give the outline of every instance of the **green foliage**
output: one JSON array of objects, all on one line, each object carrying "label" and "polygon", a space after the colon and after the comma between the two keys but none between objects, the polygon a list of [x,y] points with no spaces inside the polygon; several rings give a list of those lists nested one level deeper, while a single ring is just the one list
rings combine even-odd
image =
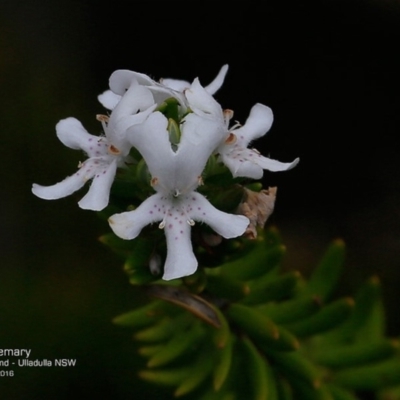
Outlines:
[{"label": "green foliage", "polygon": [[[367,281],[353,297],[334,298],[334,292],[342,270],[344,258],[344,243],[339,240],[333,242],[310,277],[304,278],[296,271],[282,272],[280,265],[285,249],[275,229],[260,233],[256,240],[239,239],[234,242],[239,252],[232,251],[217,267],[200,269],[194,276],[168,283],[151,276],[139,261],[135,267],[126,268],[131,281],[148,295],[149,303],[116,318],[113,323],[134,329],[134,338],[139,344],[138,353],[147,360],[146,366],[138,375],[151,383],[171,386],[175,397],[209,400],[217,399],[298,400],[318,399],[341,400],[358,399],[360,391],[375,393],[380,400],[398,399],[400,383],[400,360],[397,341],[384,336],[384,319],[379,280],[375,276]],[[138,246],[144,246],[139,242],[127,249],[109,238],[102,240],[113,246],[132,263]]]},{"label": "green foliage", "polygon": [[[168,282],[161,281],[162,261],[166,254],[164,233],[154,224],[143,229],[140,236],[130,241],[121,240],[110,232],[99,239],[124,260],[124,269],[132,285],[147,295],[148,303],[115,318],[114,323],[135,331],[133,337],[138,347],[138,354],[145,359],[139,376],[150,383],[170,386],[173,396],[205,400],[253,399],[258,400],[355,400],[364,392],[370,392],[382,400],[400,400],[400,360],[397,340],[386,338],[380,284],[376,276],[370,279],[351,297],[336,298],[335,293],[345,261],[345,244],[339,239],[331,244],[310,276],[305,278],[297,271],[283,271],[281,266],[286,250],[276,229],[260,230],[253,240],[243,237],[225,241],[204,224],[197,224],[191,229],[193,249],[200,266],[194,275]],[[230,171],[212,154],[200,179],[205,183],[197,189],[217,208],[227,212],[234,212],[245,203],[254,219],[251,236],[255,237],[256,227],[265,223],[261,217],[270,205],[260,202],[261,183],[232,178]],[[100,214],[107,219],[112,213],[134,209],[153,192],[147,167],[140,154],[131,153],[133,162],[120,171],[113,186],[110,206]],[[178,105],[175,99],[168,99],[158,108],[169,120],[168,131],[173,147],[179,143],[181,135],[177,121]],[[248,200],[246,194],[250,189],[255,200]]]}]

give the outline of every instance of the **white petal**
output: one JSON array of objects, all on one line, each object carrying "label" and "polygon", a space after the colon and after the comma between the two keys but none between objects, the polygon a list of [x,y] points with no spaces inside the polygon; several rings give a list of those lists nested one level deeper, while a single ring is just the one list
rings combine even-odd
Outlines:
[{"label": "white petal", "polygon": [[152,106],[154,103],[153,97],[150,91],[146,87],[133,84],[126,92],[121,98],[120,102],[116,106],[111,115],[109,124],[113,124],[114,122],[118,122],[121,118],[135,114],[140,110],[141,111],[145,110]]},{"label": "white petal", "polygon": [[254,179],[260,179],[263,175],[263,169],[257,163],[247,160],[243,158],[237,159],[239,158],[234,158],[229,154],[222,154],[221,152],[220,157],[222,161],[229,169],[234,177],[246,177]]},{"label": "white petal", "polygon": [[187,152],[191,150],[195,150],[195,146],[197,147],[196,151],[202,151],[211,154],[226,136],[227,134],[226,128],[222,120],[218,119],[206,119],[193,113],[189,113],[185,118],[181,126],[182,136],[178,152]]},{"label": "white petal", "polygon": [[168,78],[164,78],[161,80],[161,84],[167,87],[176,91],[183,92],[185,89],[190,88],[191,84],[187,81],[181,80],[172,79]]},{"label": "white petal", "polygon": [[111,91],[112,90],[107,90],[98,96],[98,100],[105,108],[112,111],[121,99],[121,95],[116,94]]},{"label": "white petal", "polygon": [[148,86],[156,84],[156,82],[146,75],[132,71],[126,70],[117,70],[110,76],[109,81],[109,85],[111,90],[115,93],[120,95],[124,95],[126,91],[131,86],[133,82],[137,82],[139,85],[143,85]]},{"label": "white petal", "polygon": [[195,114],[191,113],[186,117],[184,122],[181,127],[182,131],[182,135],[176,155],[174,181],[174,186],[179,189],[185,188],[192,190],[198,186],[198,178],[202,173],[207,162],[211,154],[213,153],[217,146],[226,135],[226,130],[224,124],[221,124],[219,120],[215,120],[205,119]]},{"label": "white petal", "polygon": [[204,222],[212,228],[217,233],[226,238],[232,238],[237,237],[243,234],[249,224],[248,218],[240,215],[236,215],[223,212],[217,209],[203,196],[196,192],[192,192],[192,202],[191,209],[189,216],[195,220]]},{"label": "white petal", "polygon": [[[132,85],[121,99],[111,114],[109,121],[105,129],[107,138],[111,144],[117,148],[124,157],[129,153],[131,146],[127,138],[127,131],[131,126],[142,122],[146,119],[148,115],[155,107],[152,94],[146,87],[136,85]],[[147,110],[143,113],[139,112],[141,110]]]},{"label": "white petal", "polygon": [[117,167],[117,162],[115,158],[109,165],[103,165],[97,169],[93,179],[92,183],[88,192],[78,203],[81,208],[90,210],[99,211],[103,209],[108,205],[111,186],[113,182],[115,175]]},{"label": "white petal", "polygon": [[186,102],[183,94],[166,86],[156,82],[146,75],[127,70],[116,70],[111,76],[109,81],[111,90],[117,94],[122,95],[134,84],[145,86],[152,92],[155,102],[159,105],[168,98],[172,97],[176,98],[184,109],[186,109]]},{"label": "white petal", "polygon": [[284,171],[288,170],[294,167],[298,164],[300,158],[296,158],[293,162],[289,163],[285,163],[265,157],[262,156],[257,158],[256,157],[255,161],[261,168],[266,169],[273,172]]},{"label": "white petal", "polygon": [[300,159],[296,159],[290,163],[285,163],[265,157],[260,154],[255,150],[252,149],[242,148],[236,145],[230,152],[226,151],[229,145],[225,145],[220,154],[220,157],[222,161],[230,170],[234,177],[246,177],[254,179],[260,179],[263,175],[263,171],[264,169],[275,172],[288,170],[296,166]]},{"label": "white petal", "polygon": [[198,263],[193,253],[190,232],[191,228],[186,221],[181,222],[177,219],[174,220],[176,213],[173,213],[166,221],[165,229],[164,227],[167,243],[167,256],[164,268],[163,280],[170,280],[193,274],[196,271]]},{"label": "white petal", "polygon": [[32,192],[37,196],[43,199],[50,200],[62,198],[67,196],[73,193],[81,188],[88,180],[92,178],[96,171],[93,161],[89,160],[85,162],[85,163],[78,172],[73,175],[68,177],[62,181],[54,185],[50,186],[42,186],[37,184],[33,184],[32,188]]},{"label": "white petal", "polygon": [[116,235],[123,239],[129,240],[137,237],[142,229],[146,226],[152,223],[163,219],[165,207],[162,207],[163,203],[160,194],[156,193],[147,199],[135,210],[113,215],[109,218],[109,222],[110,226]]},{"label": "white petal", "polygon": [[258,103],[251,108],[250,114],[245,123],[242,127],[238,129],[233,131],[237,138],[239,143],[246,147],[249,142],[262,136],[269,131],[273,122],[273,115],[272,110],[268,107],[264,105]]},{"label": "white petal", "polygon": [[[74,118],[70,117],[59,121],[56,127],[56,132],[59,139],[64,145],[73,149],[80,149],[84,151],[91,156],[97,156],[107,154],[106,147],[102,142],[99,146],[99,137],[89,134],[83,126],[80,121]],[[101,153],[96,154],[96,151]]]},{"label": "white petal", "polygon": [[209,117],[217,118],[223,120],[223,116],[221,106],[215,100],[210,93],[207,92],[201,85],[197,77],[193,82],[190,88],[185,91],[185,95],[188,101],[189,107],[197,114],[202,115],[200,116],[211,118]]},{"label": "white petal", "polygon": [[[213,95],[219,90],[223,83],[228,70],[228,66],[227,64],[222,67],[213,81],[204,88],[209,94]],[[182,92],[186,89],[190,88],[191,86],[190,82],[184,80],[180,80],[168,78],[164,78],[159,82],[163,85],[176,91]]]},{"label": "white petal", "polygon": [[34,183],[32,186],[32,190],[33,194],[43,199],[50,200],[62,198],[67,196],[71,194],[81,188],[85,183],[75,174],[56,184],[51,186],[42,186]]},{"label": "white petal", "polygon": [[177,91],[165,86],[157,83],[156,85],[147,87],[150,89],[154,97],[155,102],[159,105],[167,99],[172,97],[177,99],[179,103],[182,108],[183,112],[185,112],[187,108],[186,99],[183,93],[179,91]]},{"label": "white petal", "polygon": [[172,163],[175,155],[172,149],[167,129],[168,122],[165,116],[159,112],[153,112],[144,123],[133,127],[128,131],[128,136],[131,143],[142,155],[145,160],[150,172],[152,176],[157,178],[163,181],[167,181],[174,177],[175,173],[172,167]]},{"label": "white petal", "polygon": [[219,90],[223,83],[229,66],[226,63],[220,70],[218,74],[211,83],[206,86],[205,85],[205,90],[212,95],[213,95]]},{"label": "white petal", "polygon": [[137,125],[143,123],[150,114],[157,108],[157,104],[154,104],[154,105],[143,111],[133,115],[130,115],[120,119],[116,124],[115,129],[118,132],[126,132],[126,136],[128,134],[127,130],[135,125]]}]

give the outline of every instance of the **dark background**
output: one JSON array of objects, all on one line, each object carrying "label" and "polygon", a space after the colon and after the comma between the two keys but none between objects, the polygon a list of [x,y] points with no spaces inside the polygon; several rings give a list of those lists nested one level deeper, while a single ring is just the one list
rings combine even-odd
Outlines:
[{"label": "dark background", "polygon": [[282,161],[300,157],[300,164],[290,172],[264,174],[265,184],[279,187],[276,210],[271,220],[281,231],[289,252],[284,266],[309,272],[332,239],[342,237],[348,245],[347,265],[340,292],[350,293],[369,276],[377,273],[382,280],[388,316],[388,334],[398,337],[400,329],[398,314],[400,271],[400,177],[398,166],[400,121],[400,4],[396,1],[329,1],[265,2],[266,8],[248,2],[227,6],[219,13],[214,3],[166,2],[151,4],[115,1],[103,6],[80,1],[0,2],[0,138],[2,146],[0,268],[0,348],[32,348],[31,359],[77,358],[77,367],[71,369],[19,368],[15,378],[0,378],[0,392],[6,398],[31,400],[48,398],[67,399],[81,395],[93,398],[100,394],[117,399],[162,398],[161,390],[138,382],[134,374],[141,362],[136,358],[130,332],[110,324],[112,317],[136,306],[136,296],[121,269],[121,262],[95,239],[109,229],[94,213],[79,209],[76,203],[81,193],[54,202],[37,199],[30,193],[31,183],[53,184],[74,172],[82,154],[65,147],[57,140],[54,127],[60,119],[73,116],[79,119],[90,132],[97,134],[102,130],[93,116],[104,111],[95,97],[107,88],[109,75],[116,69],[124,68],[146,73],[155,78],[170,77],[191,80],[198,75],[203,84],[210,82],[223,64],[229,63],[230,69],[224,85],[216,97],[223,107],[235,110],[235,118],[244,122],[252,105],[258,102],[271,106],[275,115],[275,122],[269,134],[255,144],[265,154]]}]

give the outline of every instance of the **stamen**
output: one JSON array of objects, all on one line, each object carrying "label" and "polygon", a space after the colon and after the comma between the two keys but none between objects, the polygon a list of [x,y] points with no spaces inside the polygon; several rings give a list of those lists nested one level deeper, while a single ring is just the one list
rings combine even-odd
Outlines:
[{"label": "stamen", "polygon": [[200,186],[204,185],[204,182],[202,177],[201,175],[197,177],[198,185]]},{"label": "stamen", "polygon": [[237,138],[235,134],[231,132],[228,136],[225,141],[225,144],[229,145],[234,144],[237,140]]},{"label": "stamen", "polygon": [[190,226],[194,226],[195,225],[195,221],[194,220],[189,218],[187,221],[187,222]]},{"label": "stamen", "polygon": [[166,224],[165,218],[164,220],[162,220],[158,227],[160,228],[158,229],[164,229],[164,228]]},{"label": "stamen", "polygon": [[233,117],[234,113],[234,111],[230,109],[226,109],[222,111],[224,112],[223,113],[224,119],[229,120]]},{"label": "stamen", "polygon": [[159,181],[157,177],[153,177],[150,182],[151,186],[153,187],[157,185]]},{"label": "stamen", "polygon": [[235,121],[235,124],[229,129],[234,130],[241,127],[242,126],[240,122],[239,121]]},{"label": "stamen", "polygon": [[175,193],[173,195],[174,197],[178,197],[181,193],[178,189],[175,189]]},{"label": "stamen", "polygon": [[119,155],[121,153],[120,150],[113,145],[111,144],[108,148],[108,152],[113,155]]},{"label": "stamen", "polygon": [[98,114],[97,113],[96,118],[99,122],[106,123],[106,125],[109,121],[109,116],[101,114]]}]

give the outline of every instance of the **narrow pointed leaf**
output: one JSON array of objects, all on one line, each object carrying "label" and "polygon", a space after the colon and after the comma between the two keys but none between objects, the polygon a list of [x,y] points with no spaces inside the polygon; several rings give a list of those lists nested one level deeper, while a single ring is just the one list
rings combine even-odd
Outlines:
[{"label": "narrow pointed leaf", "polygon": [[254,345],[251,340],[247,338],[243,338],[242,341],[243,347],[245,351],[245,358],[247,367],[246,369],[248,372],[248,377],[250,381],[250,386],[253,393],[252,398],[259,400],[268,400],[273,392],[270,391],[271,379],[269,378],[269,374],[267,360],[263,358]]},{"label": "narrow pointed leaf", "polygon": [[317,267],[313,272],[305,289],[305,293],[318,296],[324,300],[329,298],[336,286],[342,272],[345,255],[345,243],[339,239],[334,241],[328,249]]},{"label": "narrow pointed leaf", "polygon": [[[227,263],[222,265],[221,268],[224,274],[236,279],[245,281],[257,278],[267,273],[280,264],[280,263],[287,248],[281,245],[270,247],[264,243],[260,243],[256,248],[243,259]],[[245,264],[245,269],[242,265]]]},{"label": "narrow pointed leaf", "polygon": [[249,283],[249,294],[241,300],[241,304],[254,305],[264,303],[270,301],[278,301],[289,297],[293,294],[301,276],[297,270],[277,277],[270,277],[267,275]]},{"label": "narrow pointed leaf", "polygon": [[283,302],[278,302],[268,303],[258,306],[257,309],[264,313],[277,323],[287,324],[301,320],[310,316],[317,312],[321,307],[321,302],[318,298],[313,296],[314,297],[305,297],[290,299]]},{"label": "narrow pointed leaf", "polygon": [[217,359],[216,364],[213,371],[213,386],[215,391],[219,391],[226,380],[231,369],[232,364],[233,350],[233,342],[234,344],[233,336],[231,336],[225,346],[219,349],[217,355],[216,353]]},{"label": "narrow pointed leaf", "polygon": [[348,318],[354,307],[354,301],[350,298],[345,298],[336,301],[324,307],[319,311],[313,315],[300,321],[290,324],[284,326],[295,335],[302,337],[309,336],[329,330],[341,324]]},{"label": "narrow pointed leaf", "polygon": [[318,363],[333,368],[340,368],[366,364],[367,363],[375,362],[391,356],[399,349],[399,341],[386,339],[379,342],[373,343],[355,343],[351,345],[336,346],[329,348],[323,348],[317,352],[316,351],[315,357]]},{"label": "narrow pointed leaf", "polygon": [[163,366],[173,361],[184,354],[194,349],[204,334],[204,331],[199,324],[194,324],[190,329],[178,331],[172,337],[167,343],[163,344],[162,348],[149,359],[147,366],[151,368]]},{"label": "narrow pointed leaf", "polygon": [[371,391],[395,385],[400,385],[400,358],[396,357],[379,363],[345,369],[338,372],[333,376],[333,383],[355,390],[371,390]]},{"label": "narrow pointed leaf", "polygon": [[226,312],[229,318],[236,324],[246,333],[255,340],[263,342],[267,344],[275,342],[279,339],[279,331],[276,325],[264,315],[256,310],[246,306],[237,304],[232,304]]},{"label": "narrow pointed leaf", "polygon": [[206,378],[211,374],[213,367],[213,359],[209,353],[205,353],[203,352],[193,366],[188,368],[190,372],[186,379],[181,382],[177,388],[174,393],[175,397],[179,397],[189,393],[196,389],[200,385],[201,385]]}]

